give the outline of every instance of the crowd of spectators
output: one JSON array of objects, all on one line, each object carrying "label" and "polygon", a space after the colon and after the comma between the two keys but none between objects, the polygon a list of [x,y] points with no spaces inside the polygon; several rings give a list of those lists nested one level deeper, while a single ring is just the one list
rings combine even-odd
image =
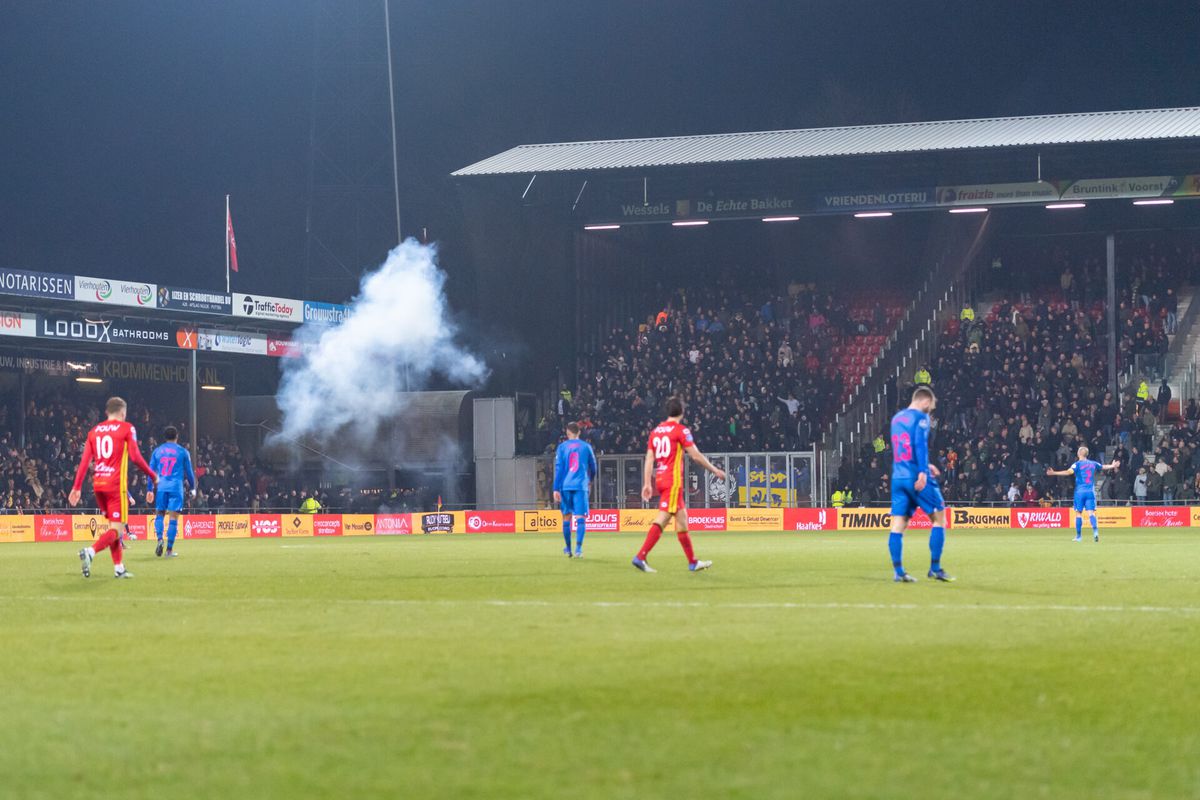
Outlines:
[{"label": "crowd of spectators", "polygon": [[[923,367],[938,396],[930,454],[943,473],[940,486],[949,501],[1042,505],[1070,498],[1070,479],[1047,478],[1046,469],[1062,469],[1073,462],[1078,446],[1088,446],[1093,457],[1103,459],[1106,452],[1121,465],[1102,485],[1102,497],[1115,501],[1185,501],[1200,497],[1200,437],[1196,429],[1200,414],[1194,400],[1185,404],[1169,429],[1165,428],[1172,391],[1159,372],[1143,373],[1155,360],[1132,357],[1164,354],[1178,321],[1177,288],[1200,270],[1200,249],[1150,245],[1126,263],[1116,317],[1120,368],[1130,375],[1126,390],[1114,397],[1108,385],[1104,303],[1093,298],[1099,281],[1093,277],[1077,284],[1076,273],[1091,275],[1098,267],[1090,260],[1073,269],[1057,251],[1051,264],[1060,268],[1024,272],[1020,291],[1009,291],[982,319],[951,320],[941,338],[932,364]],[[856,468],[840,476],[859,502],[887,502],[892,450],[884,432],[864,449]]]},{"label": "crowd of spectators", "polygon": [[[198,477],[197,496],[188,500],[191,511],[299,511],[306,498],[313,498],[322,510],[356,513],[417,511],[434,507],[437,493],[425,486],[390,489],[328,488],[276,469],[261,459],[245,455],[235,442],[201,436],[193,457]],[[87,431],[101,419],[102,407],[95,401],[56,395],[29,400],[24,414],[25,442],[21,448],[15,410],[0,403],[0,513],[19,513],[65,509]],[[133,404],[128,417],[138,431],[143,455],[147,457],[159,443],[167,421],[156,419],[149,409]],[[147,489],[145,477],[131,469],[130,490],[135,510],[142,505]],[[172,422],[180,431],[180,441],[188,442],[187,425]],[[90,498],[90,477],[85,484],[84,507]]]},{"label": "crowd of spectators", "polygon": [[581,370],[574,391],[568,390],[542,424],[551,441],[561,420],[579,419],[588,440],[602,453],[642,452],[648,430],[662,418],[662,402],[673,393],[688,399],[687,422],[707,450],[716,452],[805,450],[811,448],[843,395],[843,377],[831,357],[837,345],[850,336],[887,333],[889,316],[881,301],[852,318],[844,297],[796,282],[779,291],[745,289],[729,282],[708,290],[677,290],[661,310],[643,320],[631,319],[610,332],[594,365]]}]

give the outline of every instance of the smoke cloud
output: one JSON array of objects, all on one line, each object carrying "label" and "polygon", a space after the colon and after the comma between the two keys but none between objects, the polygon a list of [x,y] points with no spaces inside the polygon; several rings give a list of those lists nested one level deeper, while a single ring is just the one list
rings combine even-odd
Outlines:
[{"label": "smoke cloud", "polygon": [[306,441],[318,446],[337,443],[339,452],[346,453],[348,448],[363,454],[375,449],[381,427],[400,418],[406,402],[403,393],[423,389],[440,376],[461,387],[479,386],[489,373],[484,363],[458,342],[458,329],[449,316],[444,291],[445,275],[436,264],[436,248],[409,239],[391,251],[382,266],[362,279],[359,292],[343,321],[335,327],[306,322],[296,334],[303,347],[300,357],[285,360],[277,401],[282,414],[281,430],[274,440]]}]

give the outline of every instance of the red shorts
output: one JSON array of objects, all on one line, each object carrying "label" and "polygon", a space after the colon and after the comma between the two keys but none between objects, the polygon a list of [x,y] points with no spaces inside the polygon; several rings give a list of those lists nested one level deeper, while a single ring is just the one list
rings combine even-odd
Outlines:
[{"label": "red shorts", "polygon": [[659,497],[659,510],[673,514],[686,507],[682,482],[677,483],[668,475],[665,479],[656,481],[656,487]]},{"label": "red shorts", "polygon": [[111,491],[95,490],[96,504],[102,515],[110,522],[123,523],[128,520],[128,497],[126,493],[118,491]]}]

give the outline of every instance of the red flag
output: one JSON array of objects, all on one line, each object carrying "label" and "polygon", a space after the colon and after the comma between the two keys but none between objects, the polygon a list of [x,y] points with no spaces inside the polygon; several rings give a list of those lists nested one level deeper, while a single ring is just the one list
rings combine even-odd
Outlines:
[{"label": "red flag", "polygon": [[232,224],[231,215],[227,206],[227,244],[229,251],[229,263],[230,269],[234,272],[238,272],[237,254],[236,245]]}]

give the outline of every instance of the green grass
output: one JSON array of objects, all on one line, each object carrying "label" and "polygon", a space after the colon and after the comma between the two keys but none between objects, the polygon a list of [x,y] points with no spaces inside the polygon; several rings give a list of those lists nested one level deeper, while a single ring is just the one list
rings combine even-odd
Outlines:
[{"label": "green grass", "polygon": [[[1071,543],[1067,532],[950,532],[946,560],[957,584],[893,585],[882,534],[698,534],[698,553],[717,562],[709,573],[688,574],[674,537],[666,535],[651,559],[661,573],[642,575],[627,564],[641,537],[593,533],[584,561],[566,561],[555,535],[465,536],[183,542],[179,560],[162,562],[140,541],[127,558],[136,580],[114,582],[106,555],[86,582],[70,545],[4,545],[0,550],[0,796],[7,798],[558,798],[1200,798],[1200,534],[1113,529],[1100,545]],[[923,576],[927,554],[924,535],[908,535],[907,564]]]}]

